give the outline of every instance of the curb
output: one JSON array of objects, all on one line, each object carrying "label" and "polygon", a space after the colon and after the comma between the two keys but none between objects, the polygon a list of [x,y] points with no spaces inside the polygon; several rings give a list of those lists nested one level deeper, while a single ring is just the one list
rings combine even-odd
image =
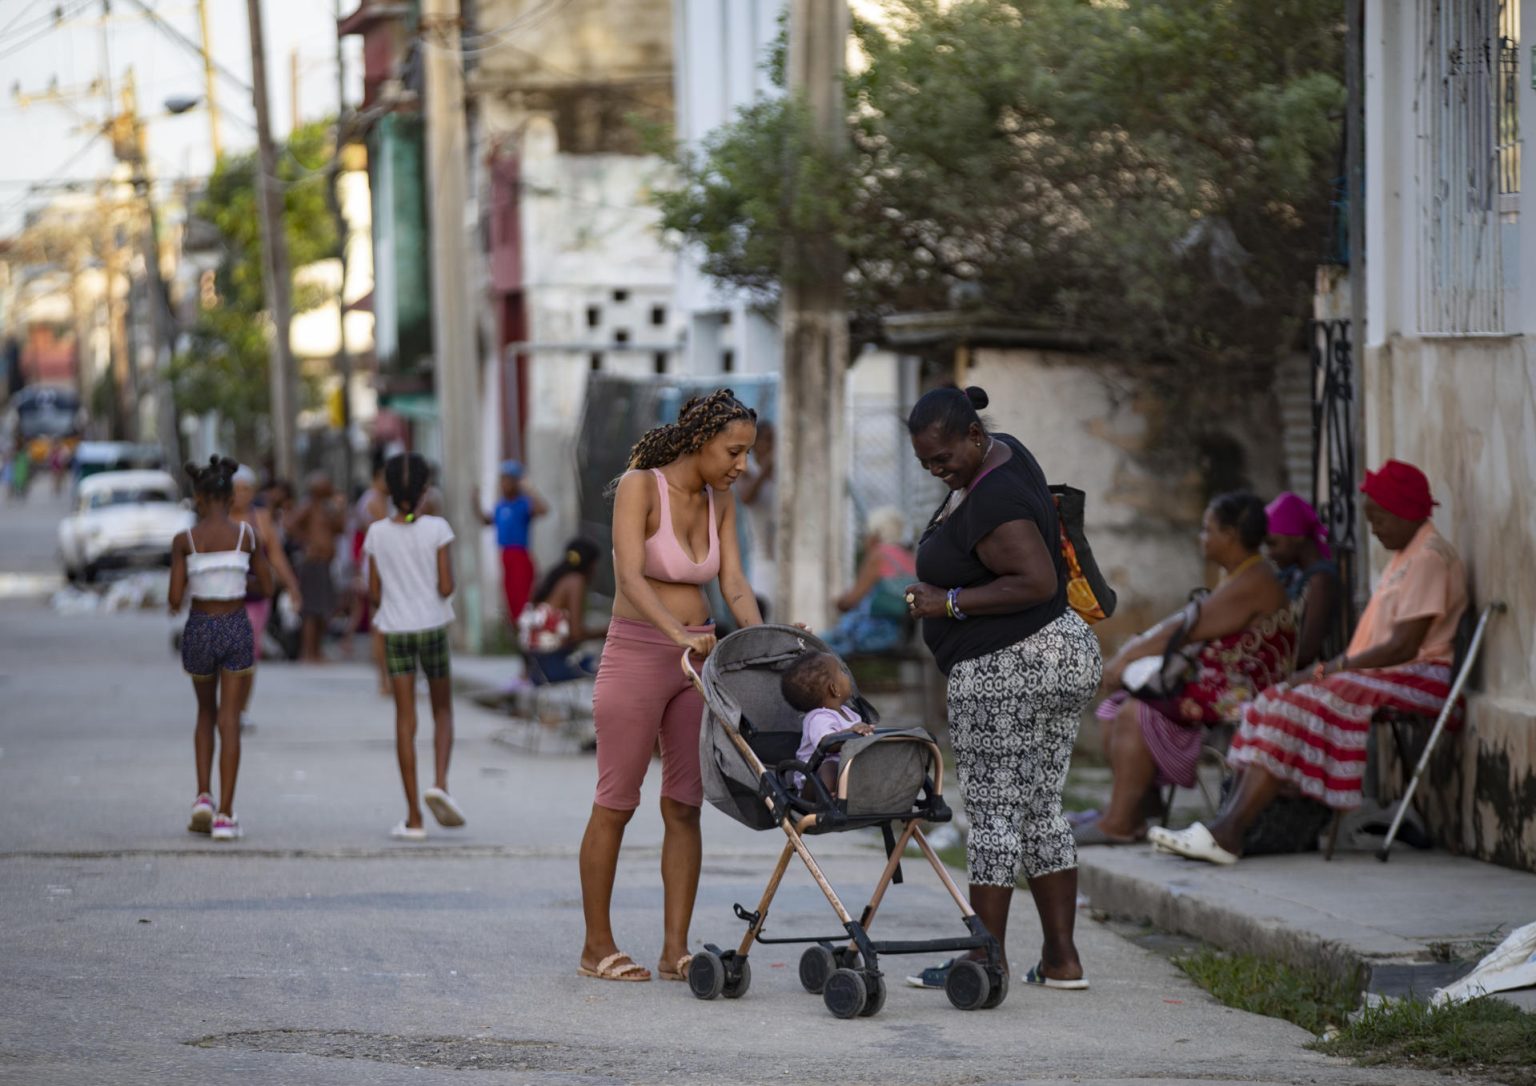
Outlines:
[{"label": "curb", "polygon": [[1280,960],[1295,967],[1313,970],[1363,989],[1369,984],[1372,962],[1358,951],[1342,943],[1265,918],[1251,916],[1193,893],[1182,893],[1165,883],[1110,869],[1080,853],[1078,882],[1092,909],[1125,920],[1148,923],[1163,930],[1197,938],[1221,948]]}]

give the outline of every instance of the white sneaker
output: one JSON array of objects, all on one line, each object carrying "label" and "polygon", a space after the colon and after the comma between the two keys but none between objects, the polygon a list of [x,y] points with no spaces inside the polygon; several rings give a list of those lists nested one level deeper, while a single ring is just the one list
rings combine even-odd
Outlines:
[{"label": "white sneaker", "polygon": [[243,835],[237,817],[233,815],[215,814],[213,818],[210,836],[214,841],[234,841]]},{"label": "white sneaker", "polygon": [[207,793],[200,793],[196,798],[192,807],[190,820],[188,826],[190,832],[205,834],[210,833],[214,820],[215,808],[211,795]]},{"label": "white sneaker", "polygon": [[426,790],[422,797],[424,802],[440,825],[446,827],[459,827],[465,824],[465,816],[453,799],[445,790],[433,787]]},{"label": "white sneaker", "polygon": [[410,827],[403,821],[394,826],[390,832],[391,838],[399,840],[418,841],[426,841],[427,833],[424,827]]}]

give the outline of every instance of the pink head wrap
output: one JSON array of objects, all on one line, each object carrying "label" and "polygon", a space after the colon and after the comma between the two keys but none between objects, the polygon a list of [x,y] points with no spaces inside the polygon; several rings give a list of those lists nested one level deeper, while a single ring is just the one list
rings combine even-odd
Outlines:
[{"label": "pink head wrap", "polygon": [[1315,541],[1323,558],[1331,557],[1327,530],[1320,521],[1312,505],[1295,493],[1287,491],[1280,494],[1266,506],[1269,533],[1276,535],[1308,537]]}]

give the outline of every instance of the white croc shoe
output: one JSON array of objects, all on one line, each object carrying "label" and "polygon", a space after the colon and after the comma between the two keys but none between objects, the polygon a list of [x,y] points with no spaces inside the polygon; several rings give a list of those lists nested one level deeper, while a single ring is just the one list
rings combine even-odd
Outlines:
[{"label": "white croc shoe", "polygon": [[1235,864],[1240,857],[1217,844],[1209,829],[1197,821],[1185,830],[1172,831],[1162,827],[1154,827],[1149,830],[1148,838],[1157,850],[1188,858],[1225,866]]}]

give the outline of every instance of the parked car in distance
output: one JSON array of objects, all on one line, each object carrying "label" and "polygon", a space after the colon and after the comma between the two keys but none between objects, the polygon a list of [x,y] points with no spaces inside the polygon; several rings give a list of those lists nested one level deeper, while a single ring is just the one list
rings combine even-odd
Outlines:
[{"label": "parked car in distance", "polygon": [[58,547],[65,575],[71,580],[94,581],[103,569],[168,567],[173,537],[193,524],[196,517],[181,498],[177,482],[168,472],[152,470],[102,472],[80,480],[73,510],[58,526]]},{"label": "parked car in distance", "polygon": [[72,463],[76,486],[84,479],[100,473],[134,470],[161,470],[165,468],[164,453],[159,445],[116,441],[84,441],[75,448]]}]

